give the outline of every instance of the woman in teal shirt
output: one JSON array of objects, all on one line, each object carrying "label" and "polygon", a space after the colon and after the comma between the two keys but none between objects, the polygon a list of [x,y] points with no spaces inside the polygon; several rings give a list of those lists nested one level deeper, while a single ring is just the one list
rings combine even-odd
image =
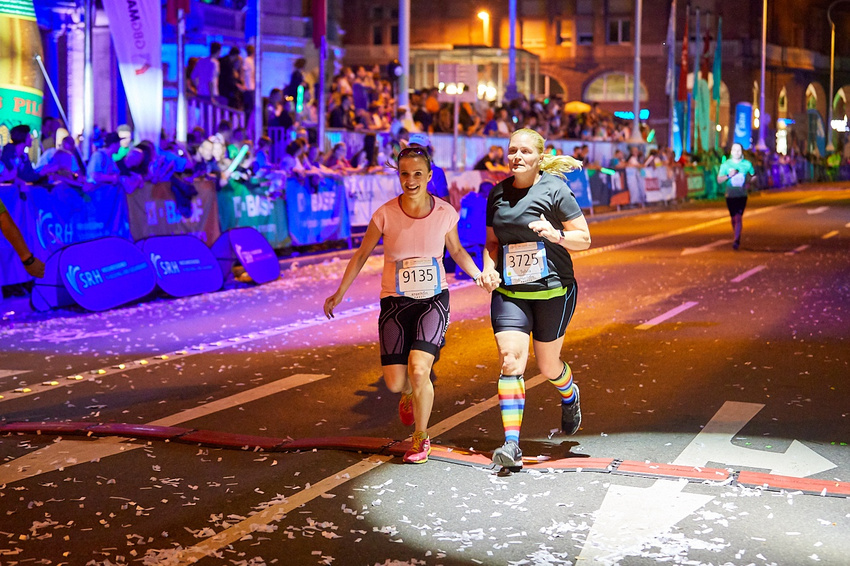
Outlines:
[{"label": "woman in teal shirt", "polygon": [[742,219],[747,201],[747,187],[749,183],[755,176],[755,172],[751,162],[743,158],[743,149],[741,143],[735,143],[731,146],[729,158],[720,165],[717,177],[717,183],[724,188],[728,210],[730,214],[734,235],[733,249],[739,250],[742,227]]}]

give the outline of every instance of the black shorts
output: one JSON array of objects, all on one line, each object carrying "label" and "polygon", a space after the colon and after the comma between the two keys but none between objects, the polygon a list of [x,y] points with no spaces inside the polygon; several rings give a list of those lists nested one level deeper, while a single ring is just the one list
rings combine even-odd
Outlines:
[{"label": "black shorts", "polygon": [[747,202],[747,196],[740,197],[726,197],[726,202],[728,210],[731,216],[743,215]]},{"label": "black shorts", "polygon": [[541,300],[513,298],[496,291],[492,292],[491,307],[491,323],[495,333],[506,331],[517,331],[533,335],[534,339],[540,342],[551,342],[563,336],[575,310],[577,298],[577,285],[573,285],[567,291],[565,295]]},{"label": "black shorts", "polygon": [[415,350],[425,351],[437,357],[443,344],[450,317],[449,296],[448,290],[443,290],[440,294],[428,299],[417,299],[393,296],[382,298],[380,302],[381,310],[379,318],[379,336],[382,365],[407,365],[410,351]]}]

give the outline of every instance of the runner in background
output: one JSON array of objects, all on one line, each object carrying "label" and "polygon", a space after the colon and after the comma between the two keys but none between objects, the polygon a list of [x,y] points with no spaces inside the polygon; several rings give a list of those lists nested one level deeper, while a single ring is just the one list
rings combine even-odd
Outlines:
[{"label": "runner in background", "polygon": [[425,148],[413,146],[400,150],[396,164],[403,193],[383,205],[374,213],[360,246],[348,264],[336,293],[325,300],[324,311],[328,318],[333,318],[334,308],[339,305],[379,241],[383,238],[384,261],[380,298],[379,334],[383,375],[386,385],[391,391],[402,394],[398,412],[405,426],[415,424],[412,448],[403,456],[406,463],[421,463],[427,461],[431,448],[427,430],[434,399],[431,369],[442,343],[449,321],[449,296],[446,275],[442,259],[445,246],[452,257],[475,281],[480,288],[490,291],[499,283],[497,274],[493,270],[485,278],[460,243],[457,230],[458,214],[450,204],[430,194],[427,185],[432,176],[432,165],[429,152]]},{"label": "runner in background", "polygon": [[503,281],[491,298],[491,320],[499,353],[501,372],[498,382],[498,392],[506,443],[493,452],[493,462],[514,472],[522,467],[522,452],[519,446],[519,437],[525,403],[524,373],[527,366],[531,336],[539,370],[557,389],[561,396],[561,430],[570,436],[578,431],[581,421],[579,390],[573,383],[571,368],[560,357],[566,328],[572,317],[577,299],[577,286],[569,250],[587,250],[591,242],[588,226],[574,195],[565,182],[564,174],[582,167],[582,162],[570,156],[557,156],[544,153],[545,139],[532,129],[519,129],[511,135],[508,151],[508,164],[513,175],[495,186],[488,199],[486,252],[484,256],[484,275],[496,271]]},{"label": "runner in background", "polygon": [[755,177],[755,172],[751,162],[743,158],[743,149],[741,143],[733,143],[730,150],[730,156],[720,166],[717,177],[717,183],[724,188],[727,206],[730,216],[734,235],[733,250],[739,250],[742,228],[742,220],[747,201],[748,185]]}]

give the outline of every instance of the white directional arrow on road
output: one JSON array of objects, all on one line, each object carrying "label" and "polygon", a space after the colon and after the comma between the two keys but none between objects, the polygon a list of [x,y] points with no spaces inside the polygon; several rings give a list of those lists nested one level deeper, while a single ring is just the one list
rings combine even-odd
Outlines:
[{"label": "white directional arrow on road", "polygon": [[794,439],[785,453],[760,451],[730,444],[733,438],[765,405],[727,401],[697,436],[672,463],[678,465],[705,466],[709,461],[734,466],[767,469],[774,474],[798,477],[804,477],[814,475],[836,467],[836,465]]},{"label": "white directional arrow on road", "polygon": [[589,533],[584,547],[578,558],[578,564],[621,564],[624,556],[639,554],[644,544],[669,531],[671,527],[687,517],[711,501],[714,497],[705,495],[681,493],[688,480],[682,480],[677,482],[660,480],[647,488],[641,488],[611,485],[603,501],[601,508],[596,512],[594,524]]},{"label": "white directional arrow on road", "polygon": [[685,248],[681,253],[681,255],[689,255],[711,251],[715,248],[719,246],[729,244],[734,240],[728,239],[718,240],[714,242],[698,247],[690,248]]},{"label": "white directional arrow on road", "polygon": [[[695,494],[681,493],[688,481],[657,480],[650,488],[641,488],[612,485],[604,499],[578,559],[589,563],[618,564],[624,556],[639,554],[643,545],[669,532],[672,527],[709,502],[714,497]],[[702,467],[711,461],[731,465],[767,469],[776,474],[802,477],[819,473],[837,466],[794,439],[786,453],[768,452],[731,445],[731,439],[765,406],[760,404],[733,402],[726,402],[696,437],[671,464]]]}]

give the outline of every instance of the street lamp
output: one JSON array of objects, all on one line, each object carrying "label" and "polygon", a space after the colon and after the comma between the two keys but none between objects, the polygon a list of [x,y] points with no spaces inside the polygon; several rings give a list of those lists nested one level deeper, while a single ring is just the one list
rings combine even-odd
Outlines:
[{"label": "street lamp", "polygon": [[826,148],[827,151],[834,151],[832,122],[833,118],[833,109],[834,69],[835,32],[835,24],[831,17],[831,11],[835,5],[849,0],[834,0],[828,8],[827,15],[831,30],[830,70],[830,78],[828,98],[828,115],[827,126],[828,138]]},{"label": "street lamp", "polygon": [[761,67],[760,86],[759,93],[760,97],[759,102],[759,110],[760,114],[765,114],[765,116],[760,118],[759,129],[759,136],[758,141],[755,147],[756,151],[767,151],[767,147],[765,141],[765,136],[767,125],[766,114],[764,113],[765,101],[765,80],[766,58],[766,44],[767,22],[767,0],[763,0],[762,36],[761,45]]},{"label": "street lamp", "polygon": [[490,16],[488,12],[483,10],[477,14],[478,18],[482,20],[483,26],[483,44],[488,47],[490,43]]}]

